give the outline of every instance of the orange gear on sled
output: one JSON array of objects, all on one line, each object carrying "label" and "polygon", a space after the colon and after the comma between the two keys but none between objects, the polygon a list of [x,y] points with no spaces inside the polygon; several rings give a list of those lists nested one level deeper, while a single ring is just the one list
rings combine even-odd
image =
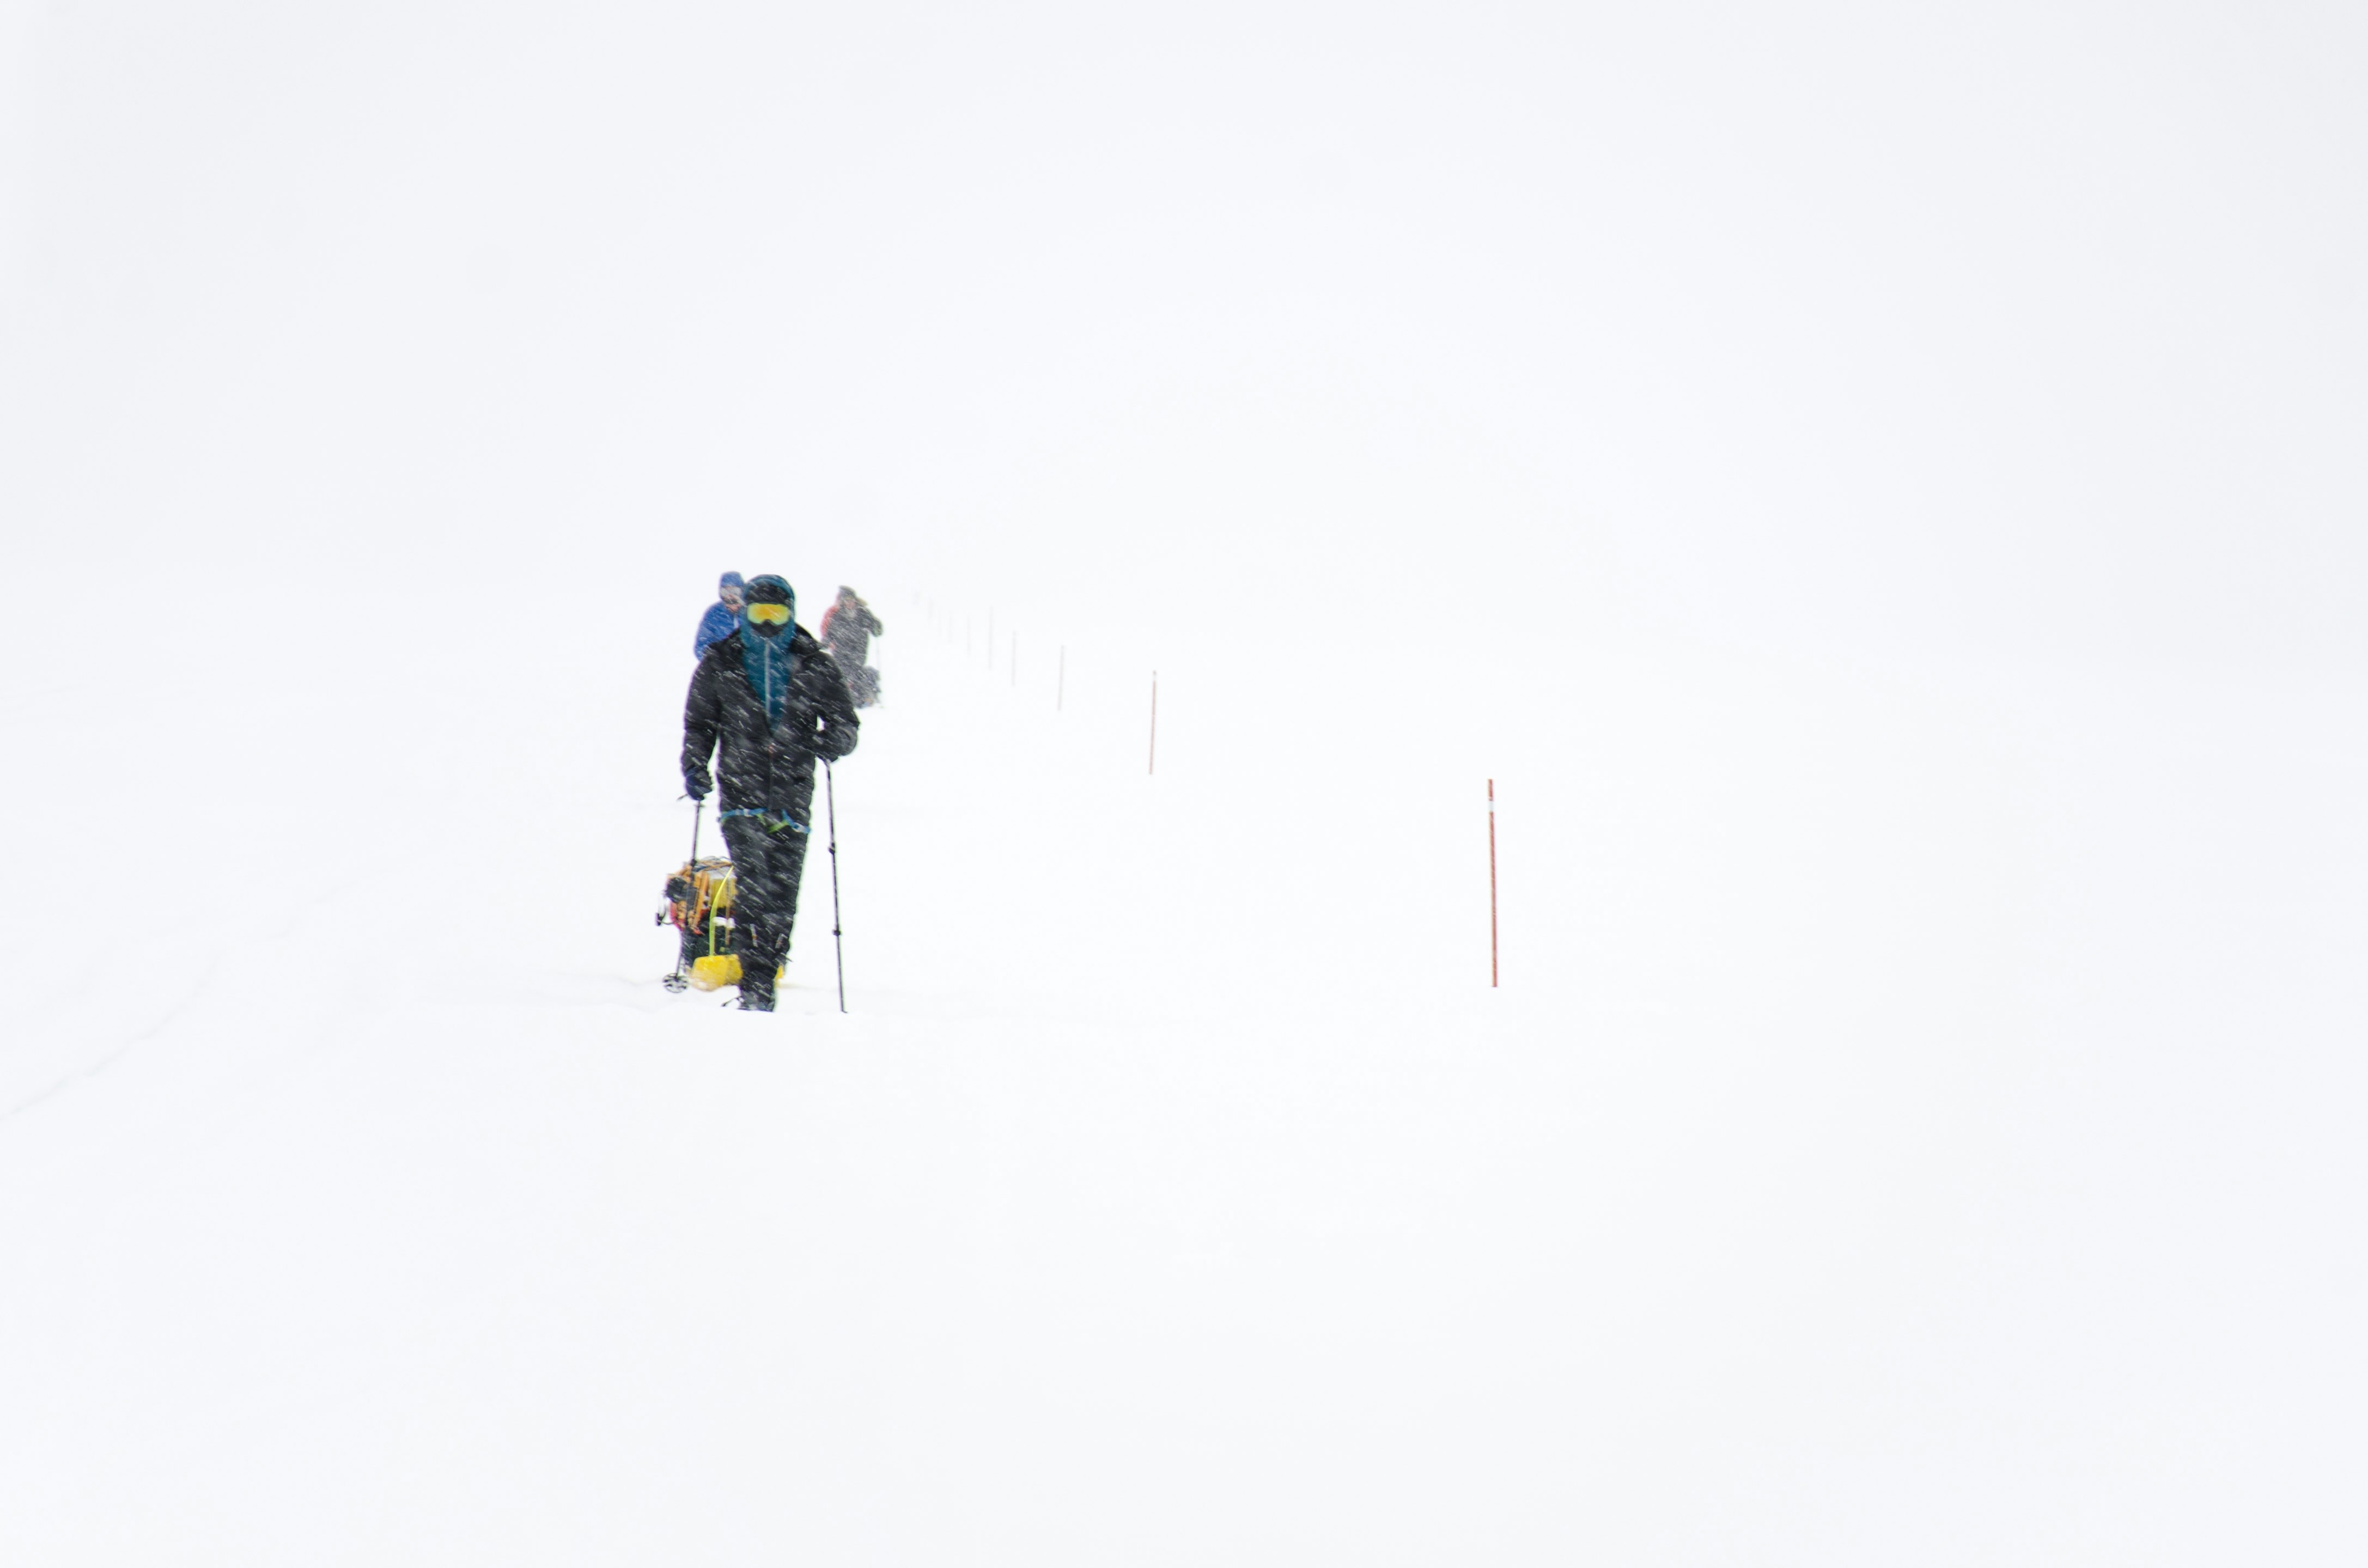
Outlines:
[{"label": "orange gear on sled", "polygon": [[666,908],[658,917],[658,924],[674,926],[680,934],[679,968],[667,981],[668,988],[712,991],[738,984],[743,977],[737,930],[733,912],[736,883],[730,860],[718,858],[689,860],[666,882]]},{"label": "orange gear on sled", "polygon": [[682,935],[681,957],[688,962],[688,985],[706,992],[738,983],[742,973],[732,912],[736,882],[728,858],[702,858],[686,863],[666,883],[667,908],[660,922],[674,926]]}]

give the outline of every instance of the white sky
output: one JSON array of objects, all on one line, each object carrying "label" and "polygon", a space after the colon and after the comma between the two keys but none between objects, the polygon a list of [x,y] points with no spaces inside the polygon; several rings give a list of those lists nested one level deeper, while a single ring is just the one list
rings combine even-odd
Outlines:
[{"label": "white sky", "polygon": [[1524,637],[1609,597],[1706,631],[1881,657],[2044,658],[2356,676],[2361,662],[2363,354],[2363,22],[2343,6],[59,6],[14,8],[8,255],[16,514],[66,577],[146,562],[387,563],[361,519],[382,518],[416,546],[403,569],[643,571],[655,539],[827,559],[962,598],[1174,637],[1257,600],[1368,637],[1476,593]]}]

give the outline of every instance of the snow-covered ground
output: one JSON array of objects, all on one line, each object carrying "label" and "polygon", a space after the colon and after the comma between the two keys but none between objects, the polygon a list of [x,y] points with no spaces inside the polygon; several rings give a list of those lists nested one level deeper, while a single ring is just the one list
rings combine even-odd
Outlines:
[{"label": "snow-covered ground", "polygon": [[[2359,416],[2366,411],[2358,28],[2160,17],[2135,55],[2112,16],[1687,12],[1658,22],[1458,10],[872,15],[493,6],[338,17],[258,6],[14,7],[0,27],[0,1562],[21,1563],[2356,1563],[2368,1315],[2368,850]],[[810,625],[841,580],[873,597],[888,699],[837,776],[848,1011],[833,985],[828,859],[815,855],[780,1014],[666,994],[658,890],[690,840],[674,761],[692,625],[722,568],[789,575]],[[1488,983],[1487,779],[1498,791],[1504,985]]]},{"label": "snow-covered ground", "polygon": [[[642,619],[669,656],[594,644],[577,694],[484,695],[578,765],[519,745],[418,812],[307,835],[165,908],[158,962],[129,966],[120,900],[65,901],[47,971],[13,973],[12,1113],[0,1127],[1,1537],[20,1562],[1508,1562],[2337,1560],[2358,1376],[2359,1062],[2318,1029],[2351,975],[2356,892],[2298,904],[2259,781],[2168,749],[2113,768],[2037,718],[1934,710],[1898,692],[1662,661],[1648,706],[1611,669],[1577,698],[1577,790],[1503,785],[1508,986],[1488,990],[1481,779],[1446,756],[1376,776],[1240,763],[1191,709],[1204,687],[1166,676],[1163,771],[1145,777],[1142,714],[1108,682],[1059,711],[883,595],[891,699],[839,774],[850,1012],[837,1015],[819,857],[781,1015],[757,1018],[658,988],[672,946],[648,921],[689,823],[671,791],[668,719],[692,604],[650,586]],[[2218,805],[2261,825],[2246,848],[2188,816]],[[2346,777],[2273,791],[2301,811],[2358,783]],[[194,774],[237,762],[195,736]]]}]

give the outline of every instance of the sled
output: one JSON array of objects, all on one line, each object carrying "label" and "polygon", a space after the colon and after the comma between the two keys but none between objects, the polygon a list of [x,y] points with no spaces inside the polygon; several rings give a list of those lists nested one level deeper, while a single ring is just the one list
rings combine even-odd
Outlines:
[{"label": "sled", "polygon": [[726,858],[701,858],[688,862],[666,882],[666,908],[656,916],[656,924],[677,927],[680,945],[677,970],[665,979],[667,989],[677,992],[689,988],[710,991],[738,984],[742,973],[732,911],[735,884],[732,863]]}]

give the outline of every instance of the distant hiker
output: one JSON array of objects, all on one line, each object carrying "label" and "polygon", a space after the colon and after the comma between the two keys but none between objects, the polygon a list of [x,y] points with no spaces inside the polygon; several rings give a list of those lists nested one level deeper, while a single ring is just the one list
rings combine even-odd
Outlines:
[{"label": "distant hiker", "polygon": [[734,869],[741,960],[740,1005],[746,1010],[772,1011],[777,971],[788,956],[807,842],[816,761],[840,758],[855,749],[860,722],[837,666],[818,642],[794,621],[794,594],[786,580],[768,574],[748,581],[736,628],[706,650],[690,682],[685,713],[681,771],[690,798],[703,801],[715,784],[707,766],[714,755],[722,789],[719,817]]},{"label": "distant hiker", "polygon": [[827,646],[848,683],[856,708],[872,706],[879,699],[879,672],[865,665],[870,638],[884,633],[884,627],[865,601],[850,586],[841,585],[833,605],[825,611],[816,630],[820,640]]},{"label": "distant hiker", "polygon": [[724,572],[719,581],[719,599],[704,612],[695,637],[694,658],[702,658],[712,645],[733,633],[739,623],[745,586],[743,579],[737,572]]}]

